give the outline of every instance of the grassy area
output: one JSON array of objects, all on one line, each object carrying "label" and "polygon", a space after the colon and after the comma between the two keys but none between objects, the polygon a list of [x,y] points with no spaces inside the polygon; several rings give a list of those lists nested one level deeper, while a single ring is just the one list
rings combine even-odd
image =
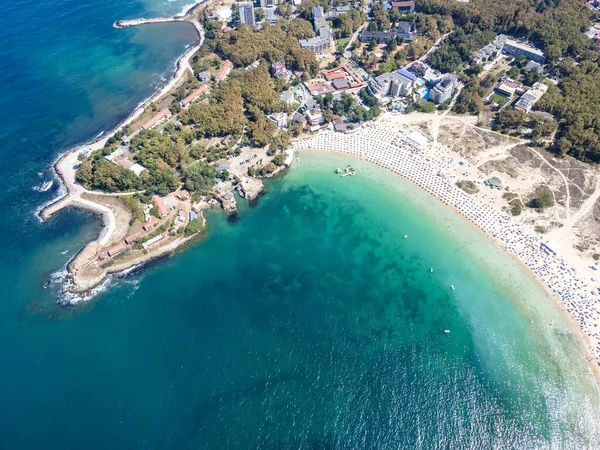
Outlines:
[{"label": "grassy area", "polygon": [[503,106],[511,100],[508,98],[495,93],[491,96],[490,100],[492,103],[496,103],[501,107]]},{"label": "grassy area", "polygon": [[348,38],[343,38],[336,41],[336,47],[338,51],[338,53],[343,53],[350,39]]},{"label": "grassy area", "polygon": [[456,181],[456,186],[463,190],[469,194],[473,194],[478,193],[479,189],[476,184],[473,181],[467,180]]}]

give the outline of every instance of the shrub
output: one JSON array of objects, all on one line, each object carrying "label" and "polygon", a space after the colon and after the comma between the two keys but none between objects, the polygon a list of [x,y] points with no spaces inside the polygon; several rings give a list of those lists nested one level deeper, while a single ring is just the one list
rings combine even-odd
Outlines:
[{"label": "shrub", "polygon": [[190,236],[197,233],[203,229],[203,221],[199,219],[196,218],[189,222],[185,229],[184,233],[186,237]]}]

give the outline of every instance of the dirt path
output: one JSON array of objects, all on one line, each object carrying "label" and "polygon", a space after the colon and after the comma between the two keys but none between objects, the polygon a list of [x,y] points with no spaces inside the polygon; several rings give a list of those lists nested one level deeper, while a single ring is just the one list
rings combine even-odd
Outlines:
[{"label": "dirt path", "polygon": [[600,175],[597,180],[594,192],[589,198],[585,200],[580,208],[572,217],[572,224],[576,225],[577,222],[588,214],[592,209],[600,197]]},{"label": "dirt path", "polygon": [[569,222],[569,229],[571,224],[570,221],[571,214],[570,213],[570,192],[569,183],[567,179],[560,169],[557,168],[553,165],[548,162],[546,158],[545,158],[536,150],[530,147],[530,150],[534,153],[543,161],[542,165],[545,163],[557,173],[562,178],[565,185],[566,193],[566,198],[565,205],[566,211],[565,225]]}]

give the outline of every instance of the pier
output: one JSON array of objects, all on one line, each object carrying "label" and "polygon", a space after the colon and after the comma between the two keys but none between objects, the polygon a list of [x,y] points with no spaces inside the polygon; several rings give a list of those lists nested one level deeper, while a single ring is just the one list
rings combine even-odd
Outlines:
[{"label": "pier", "polygon": [[194,18],[189,16],[185,16],[173,16],[169,17],[149,18],[142,18],[127,20],[120,20],[116,21],[113,25],[114,28],[124,28],[149,24],[176,22],[190,21]]},{"label": "pier", "polygon": [[146,18],[142,18],[122,20],[118,20],[114,22],[113,27],[118,29],[138,26],[150,24],[168,23],[175,22],[187,22],[192,24],[196,29],[201,39],[203,31],[199,21],[195,14],[196,9],[203,4],[208,2],[204,0],[197,3],[182,15],[178,15],[166,17]]}]

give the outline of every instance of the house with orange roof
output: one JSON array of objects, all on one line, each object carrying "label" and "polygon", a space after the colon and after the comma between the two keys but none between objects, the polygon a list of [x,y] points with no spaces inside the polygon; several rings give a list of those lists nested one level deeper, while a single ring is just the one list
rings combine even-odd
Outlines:
[{"label": "house with orange roof", "polygon": [[406,1],[392,1],[392,7],[395,8],[400,9],[398,10],[406,12],[408,11],[413,12],[415,8],[415,3],[413,0],[410,0]]},{"label": "house with orange roof", "polygon": [[108,256],[112,257],[118,254],[123,252],[126,248],[126,246],[122,244],[118,244],[108,249],[107,254],[109,255]]},{"label": "house with orange roof", "polygon": [[231,71],[233,68],[233,64],[230,60],[226,60],[221,66],[217,75],[216,78],[217,81],[221,81],[224,80]]},{"label": "house with orange roof", "polygon": [[136,232],[138,233],[134,233],[126,237],[125,238],[124,240],[126,244],[131,244],[137,241],[143,237],[143,233],[141,232]]},{"label": "house with orange roof", "polygon": [[168,108],[166,108],[162,110],[152,118],[145,123],[140,127],[143,130],[148,130],[152,128],[164,120],[166,120],[171,117],[172,114]]},{"label": "house with orange roof", "polygon": [[158,215],[161,219],[167,216],[168,212],[161,198],[157,195],[153,195],[151,199],[152,203],[157,207],[158,211]]},{"label": "house with orange roof", "polygon": [[195,90],[189,95],[180,102],[180,106],[184,108],[186,107],[195,100],[199,97],[204,94],[207,94],[209,90],[208,86],[204,85],[199,88]]}]

